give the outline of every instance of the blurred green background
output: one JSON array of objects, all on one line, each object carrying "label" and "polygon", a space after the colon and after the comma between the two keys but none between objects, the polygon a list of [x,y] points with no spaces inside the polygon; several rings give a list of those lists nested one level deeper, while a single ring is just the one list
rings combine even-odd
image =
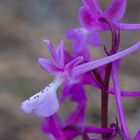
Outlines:
[{"label": "blurred green background", "polygon": [[[66,41],[65,36],[65,32],[74,27],[79,27],[80,25],[78,19],[78,9],[81,4],[80,0],[9,0],[0,0],[0,140],[42,140],[47,139],[41,132],[39,128],[41,120],[33,115],[27,115],[20,111],[19,107],[21,102],[41,89],[50,82],[52,78],[47,73],[40,69],[37,63],[37,58],[42,57],[49,57],[48,53],[47,46],[43,45],[42,40],[47,38],[53,41],[56,46],[62,38],[65,40],[65,46],[69,49],[72,42]],[[121,87],[126,90],[140,90],[140,51],[138,51],[130,56],[125,58],[121,66],[120,73],[120,77]],[[125,111],[130,132],[133,135],[138,128],[140,128],[140,97],[135,98],[124,98]],[[87,112],[87,122],[91,122],[99,126],[100,124],[100,93],[92,88],[87,88],[89,100]],[[132,23],[140,23],[140,0],[128,0],[127,11],[122,21]],[[126,48],[140,40],[140,31],[126,31],[121,33],[121,49]],[[115,121],[114,116],[116,116],[116,109],[113,97],[110,97],[110,103],[109,122]],[[65,110],[71,110],[71,104],[66,102],[65,103],[65,107],[62,103],[60,113],[64,117],[68,112]],[[100,49],[96,49],[93,51],[93,57],[101,57]],[[100,0],[100,3],[104,9],[111,0]]]}]

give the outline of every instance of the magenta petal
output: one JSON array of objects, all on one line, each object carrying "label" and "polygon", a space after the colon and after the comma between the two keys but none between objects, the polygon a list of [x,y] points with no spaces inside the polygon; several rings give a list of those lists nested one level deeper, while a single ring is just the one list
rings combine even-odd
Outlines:
[{"label": "magenta petal", "polygon": [[87,85],[91,85],[92,86],[100,89],[101,87],[101,85],[97,80],[94,74],[93,74],[89,72],[88,73],[82,74],[83,75],[79,77],[79,78],[81,82],[81,83],[85,85],[86,84]]},{"label": "magenta petal", "polygon": [[55,51],[55,49],[51,41],[49,40],[43,40],[44,43],[48,45],[49,50],[54,62],[56,63],[57,61],[57,57]]},{"label": "magenta petal", "polygon": [[65,139],[62,140],[74,140],[75,138],[76,137],[81,134],[81,130],[79,130],[79,128],[75,126],[72,124],[73,125],[68,125],[63,128],[64,133],[65,135]]},{"label": "magenta petal", "polygon": [[81,25],[89,30],[91,30],[93,28],[96,18],[95,16],[94,18],[91,12],[89,12],[89,10],[84,7],[81,7],[79,11],[79,17]]},{"label": "magenta petal", "polygon": [[84,122],[85,114],[84,116],[85,112],[86,104],[84,103],[82,103],[78,105],[74,112],[71,113],[68,118],[66,122],[68,123],[66,124],[80,124],[82,127],[82,125]]},{"label": "magenta petal", "polygon": [[121,93],[118,80],[118,76],[116,68],[114,64],[113,63],[112,70],[112,75],[114,87],[115,93],[116,102],[118,111],[118,115],[120,120],[120,124],[123,131],[124,135],[127,140],[131,140],[130,136],[129,135],[128,129],[127,129],[125,117],[122,103],[121,94]]},{"label": "magenta petal", "polygon": [[63,125],[62,127],[62,123],[58,115],[56,114],[53,115],[46,119],[44,123],[43,123],[41,127],[43,132],[47,134],[51,134],[52,135],[56,138],[60,138],[64,136],[62,129]]},{"label": "magenta petal", "polygon": [[53,64],[52,63],[49,59],[45,58],[40,58],[39,57],[38,62],[41,68],[50,73],[54,75],[55,74],[56,74],[62,70],[58,68]]},{"label": "magenta petal", "polygon": [[[72,36],[75,40],[75,42],[73,46],[72,47],[73,53],[74,51],[75,56],[83,56],[85,61],[89,61],[90,59],[90,55],[88,47],[88,45],[90,45],[94,47],[99,47],[97,46],[101,45],[101,41],[99,35],[99,33],[95,32],[90,32],[83,28],[79,28],[76,30],[77,29],[73,30],[72,30],[67,34],[68,38],[72,38]],[[74,33],[75,31],[75,35]]]},{"label": "magenta petal", "polygon": [[[75,39],[76,42],[80,42],[79,43],[80,44],[82,44],[77,46],[78,43],[76,43],[76,45],[74,45],[75,47],[75,51],[77,51],[76,49],[78,49],[78,50],[83,48],[81,46],[82,46],[86,47],[87,45],[88,44],[94,46],[94,47],[97,46],[101,45],[101,43],[100,36],[98,32],[91,32],[84,28],[75,28],[77,29],[72,29],[69,31],[68,31],[66,35],[68,39]],[[80,46],[81,47],[80,48],[78,47]],[[80,43],[81,42],[83,43]]]},{"label": "magenta petal", "polygon": [[137,43],[131,47],[128,48],[120,52],[110,56],[96,60],[83,64],[80,65],[76,67],[75,66],[74,75],[77,76],[92,70],[104,65],[117,60],[135,51],[140,48],[140,42]]},{"label": "magenta petal", "polygon": [[112,0],[111,4],[110,4],[104,13],[104,17],[105,16],[114,21],[117,21],[121,19],[125,12],[126,8],[127,0]]},{"label": "magenta petal", "polygon": [[65,70],[63,70],[69,72],[67,73],[71,75],[72,74],[73,76],[73,71],[75,67],[83,61],[83,57],[82,56],[78,56],[80,57],[77,57],[70,62],[65,66]]},{"label": "magenta petal", "polygon": [[62,90],[61,97],[60,96],[61,101],[64,101],[71,93],[70,94],[70,89],[73,84],[71,83],[67,83],[69,84],[64,85]]},{"label": "magenta petal", "polygon": [[[74,53],[75,56],[78,57],[78,56],[82,56],[84,58],[85,61],[89,61],[90,60],[90,54],[89,51],[87,47],[85,47],[86,44],[85,43],[84,39],[82,41],[77,41],[77,42],[75,42],[75,44],[73,45],[72,50]],[[78,47],[79,46],[79,47]],[[79,48],[79,49],[78,49]]]},{"label": "magenta petal", "polygon": [[[88,61],[90,57],[89,52],[87,47],[88,43],[89,45],[88,40],[90,32],[84,28],[78,28],[70,30],[67,34],[67,38],[70,39],[74,39],[75,41],[74,45],[72,47],[73,53],[74,51],[75,56],[83,56],[85,60],[86,60]],[[92,37],[94,40],[94,35]],[[95,42],[96,43],[98,40]]]},{"label": "magenta petal", "polygon": [[62,92],[61,99],[62,101],[66,99],[65,98],[69,96],[70,95],[72,101],[74,101],[78,103],[78,104],[81,103],[85,103],[86,102],[86,98],[84,89],[82,85],[80,84],[72,83],[68,83],[70,84],[65,85]]},{"label": "magenta petal", "polygon": [[97,14],[101,14],[102,12],[102,10],[99,5],[98,0],[82,0],[86,8],[87,8],[93,12],[93,13]]},{"label": "magenta petal", "polygon": [[93,12],[89,10],[84,7],[81,7],[79,10],[79,17],[81,25],[87,29],[87,30],[92,31],[96,31],[100,32],[98,31],[103,31],[108,29],[108,27],[106,23],[101,21],[101,20],[98,19],[101,18],[97,15],[93,13],[91,13]]},{"label": "magenta petal", "polygon": [[116,24],[119,29],[122,30],[139,30],[140,28],[140,24],[134,24],[122,23],[118,23]]},{"label": "magenta petal", "polygon": [[76,29],[72,29],[68,31],[66,35],[67,39],[72,39],[81,38],[79,37],[86,33],[87,32],[83,32],[87,30],[84,28],[74,28]]},{"label": "magenta petal", "polygon": [[98,32],[90,32],[88,35],[88,42],[87,40],[88,44],[90,44],[92,46],[97,47],[101,45],[101,43],[100,36]]},{"label": "magenta petal", "polygon": [[71,88],[70,90],[72,99],[73,101],[83,104],[81,103],[86,102],[86,98],[84,88],[81,84],[74,84]]}]

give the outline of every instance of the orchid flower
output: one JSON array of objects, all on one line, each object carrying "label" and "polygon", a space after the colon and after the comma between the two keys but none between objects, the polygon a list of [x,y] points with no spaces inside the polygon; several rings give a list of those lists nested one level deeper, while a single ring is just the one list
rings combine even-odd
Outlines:
[{"label": "orchid flower", "polygon": [[84,125],[84,114],[85,106],[83,105],[79,105],[75,111],[71,113],[65,122],[63,124],[58,114],[55,114],[47,118],[46,119],[42,125],[42,131],[46,134],[48,134],[55,138],[53,139],[60,140],[71,140],[79,135],[83,135],[82,132],[82,128]]},{"label": "orchid flower", "polygon": [[[56,49],[53,44],[50,40],[44,40],[44,43],[47,44],[49,52],[51,56],[51,60],[47,58],[39,58],[38,61],[39,64],[42,69],[52,75],[54,79],[51,83],[47,85],[44,89],[32,96],[23,102],[20,107],[23,112],[28,113],[33,113],[37,116],[42,118],[45,120],[41,126],[43,133],[49,135],[51,140],[72,140],[79,137],[83,140],[114,140],[118,134],[122,140],[131,140],[131,137],[128,131],[122,101],[122,97],[140,96],[140,91],[133,91],[129,92],[120,89],[118,74],[119,67],[123,57],[124,57],[134,52],[140,48],[140,42],[139,42],[128,48],[117,53],[120,45],[120,30],[125,30],[140,29],[140,24],[129,24],[120,22],[125,12],[127,0],[112,0],[109,6],[103,11],[100,6],[97,0],[82,0],[83,6],[79,10],[79,19],[81,24],[80,28],[71,29],[66,35],[68,39],[74,39],[74,43],[72,46],[73,55],[66,51],[64,47],[64,43],[62,40]],[[89,85],[98,89],[101,91],[101,128],[90,124],[86,124],[85,119],[85,115],[87,104],[87,98],[86,94],[85,85]],[[109,94],[113,95],[115,98],[117,108],[118,116],[116,119],[116,123],[112,123],[109,127],[108,122],[108,100]],[[72,103],[76,103],[76,106],[73,111],[69,113],[67,117],[63,121],[57,112],[60,105],[68,96],[71,102]],[[104,46],[104,51],[107,56],[96,60],[92,60],[89,48],[89,46],[96,47],[100,46]],[[107,30],[111,31],[112,39],[112,45],[110,50],[103,44],[100,38],[99,33]],[[134,140],[140,140],[140,130],[135,134]],[[57,91],[60,87],[60,95],[58,98]],[[101,138],[95,138],[94,134],[97,135],[101,135]],[[110,84],[110,78],[113,82],[113,88]]]},{"label": "orchid flower", "polygon": [[[52,58],[52,62],[46,58],[41,58],[39,59],[39,63],[42,68],[55,76],[55,80],[47,86],[45,88],[28,99],[21,104],[21,108],[24,112],[29,113],[33,112],[39,117],[46,117],[50,116],[56,112],[58,112],[57,111],[59,107],[59,103],[57,97],[56,92],[59,86],[67,83],[69,85],[73,85],[77,83],[81,83],[81,82],[83,78],[81,75],[86,73],[92,70],[109,63],[119,59],[135,51],[140,48],[140,42],[129,48],[125,50],[115,54],[114,55],[103,58],[89,62],[88,63],[80,64],[83,60],[83,57],[80,56],[75,58],[69,62],[65,63],[67,61],[64,61],[64,56],[67,54],[68,58],[69,58],[68,54],[63,52],[65,52],[63,44],[64,45],[63,40],[58,47],[55,52],[53,45],[50,41],[47,40],[46,43],[48,44],[49,48]],[[80,95],[76,94],[76,96],[72,96],[73,100],[80,101],[78,96]],[[84,91],[81,97],[81,98],[85,99],[84,95]]]},{"label": "orchid flower", "polygon": [[79,12],[79,16],[81,24],[84,27],[90,31],[102,31],[107,30],[109,29],[106,23],[105,23],[100,19],[104,18],[112,21],[112,23],[114,23],[118,29],[123,30],[140,29],[140,24],[131,24],[119,23],[120,20],[123,16],[125,12],[127,1],[128,0],[112,0],[111,4],[105,9],[104,13],[99,5],[98,0],[82,0],[84,4],[84,7],[81,7]]},{"label": "orchid flower", "polygon": [[53,75],[54,75],[55,78],[54,81],[44,88],[44,89],[37,93],[33,96],[28,99],[21,104],[21,108],[24,112],[29,113],[33,112],[39,117],[48,117],[58,111],[59,105],[57,97],[56,92],[59,86],[70,81],[69,83],[76,82],[73,76],[72,75],[73,68],[80,63],[83,59],[82,57],[78,57],[69,62],[70,63],[64,64],[66,63],[66,59],[64,59],[65,55],[67,54],[67,59],[69,59],[69,56],[64,50],[64,44],[62,40],[56,51],[55,50],[52,43],[49,41],[47,40],[43,41],[48,44],[50,53],[52,57],[52,63],[49,59],[45,58],[39,58],[39,63],[42,68],[46,71]]},{"label": "orchid flower", "polygon": [[78,106],[75,111],[71,113],[65,122],[63,124],[58,114],[55,114],[45,119],[45,120],[41,127],[43,132],[54,139],[55,140],[72,140],[78,136],[81,136],[83,140],[90,140],[88,134],[100,134],[104,133],[105,134],[109,134],[110,136],[108,137],[112,137],[117,130],[117,129],[116,125],[112,126],[109,128],[100,128],[90,125],[86,125],[84,122],[84,114],[85,106],[81,104],[81,105]]},{"label": "orchid flower", "polygon": [[74,46],[73,44],[72,49],[75,55],[80,55],[84,56],[85,60],[89,60],[90,56],[89,54],[89,50],[87,49],[87,45],[90,45],[94,47],[98,46],[102,46],[100,45],[103,44],[98,33],[106,30],[110,30],[109,23],[110,22],[114,25],[116,29],[121,30],[125,30],[140,29],[140,24],[135,24],[119,23],[120,20],[123,16],[125,12],[127,1],[128,0],[112,0],[111,4],[105,9],[104,13],[99,5],[98,0],[82,0],[84,5],[84,6],[80,8],[79,12],[79,16],[80,22],[82,26],[81,28],[70,29],[66,35],[68,39],[74,39],[75,41]]}]

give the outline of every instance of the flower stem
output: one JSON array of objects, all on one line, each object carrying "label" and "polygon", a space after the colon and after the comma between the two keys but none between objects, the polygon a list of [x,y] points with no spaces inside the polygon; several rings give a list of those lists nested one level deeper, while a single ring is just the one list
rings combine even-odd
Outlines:
[{"label": "flower stem", "polygon": [[[109,84],[111,72],[112,67],[112,63],[110,63],[107,65],[104,81],[104,87],[101,91],[101,122],[102,128],[107,128],[108,126],[108,105],[109,95],[108,97],[109,93],[108,95]],[[104,139],[108,137],[108,135],[104,134],[102,134],[102,138]]]},{"label": "flower stem", "polygon": [[[112,67],[112,63],[109,63],[106,67],[105,75],[104,80],[104,87],[101,91],[102,95],[101,93],[101,118],[102,122],[101,120],[102,126],[103,128],[107,128],[108,126],[108,105],[109,95],[108,91],[109,87],[109,83],[111,74]],[[105,18],[101,18],[100,20],[101,20],[107,24],[108,24],[109,27],[112,35],[112,46],[110,50],[109,50],[104,46],[105,51],[108,57],[109,56],[110,56],[116,53],[117,53],[118,47],[119,49],[120,39],[120,33],[119,29],[116,28],[116,25],[115,25],[109,20]],[[102,134],[102,138],[105,139],[109,136],[107,135]]]}]

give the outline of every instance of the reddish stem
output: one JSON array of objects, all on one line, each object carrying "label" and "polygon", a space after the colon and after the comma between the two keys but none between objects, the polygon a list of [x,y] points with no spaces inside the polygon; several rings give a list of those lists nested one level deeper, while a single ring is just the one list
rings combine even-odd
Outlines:
[{"label": "reddish stem", "polygon": [[[112,67],[112,63],[111,63],[107,65],[104,81],[104,87],[101,92],[102,93],[101,96],[101,117],[102,123],[101,121],[102,127],[103,128],[107,128],[108,126],[108,102],[109,98],[108,94],[109,84],[111,72]],[[102,134],[102,138],[105,139],[109,136],[106,134]]]}]

